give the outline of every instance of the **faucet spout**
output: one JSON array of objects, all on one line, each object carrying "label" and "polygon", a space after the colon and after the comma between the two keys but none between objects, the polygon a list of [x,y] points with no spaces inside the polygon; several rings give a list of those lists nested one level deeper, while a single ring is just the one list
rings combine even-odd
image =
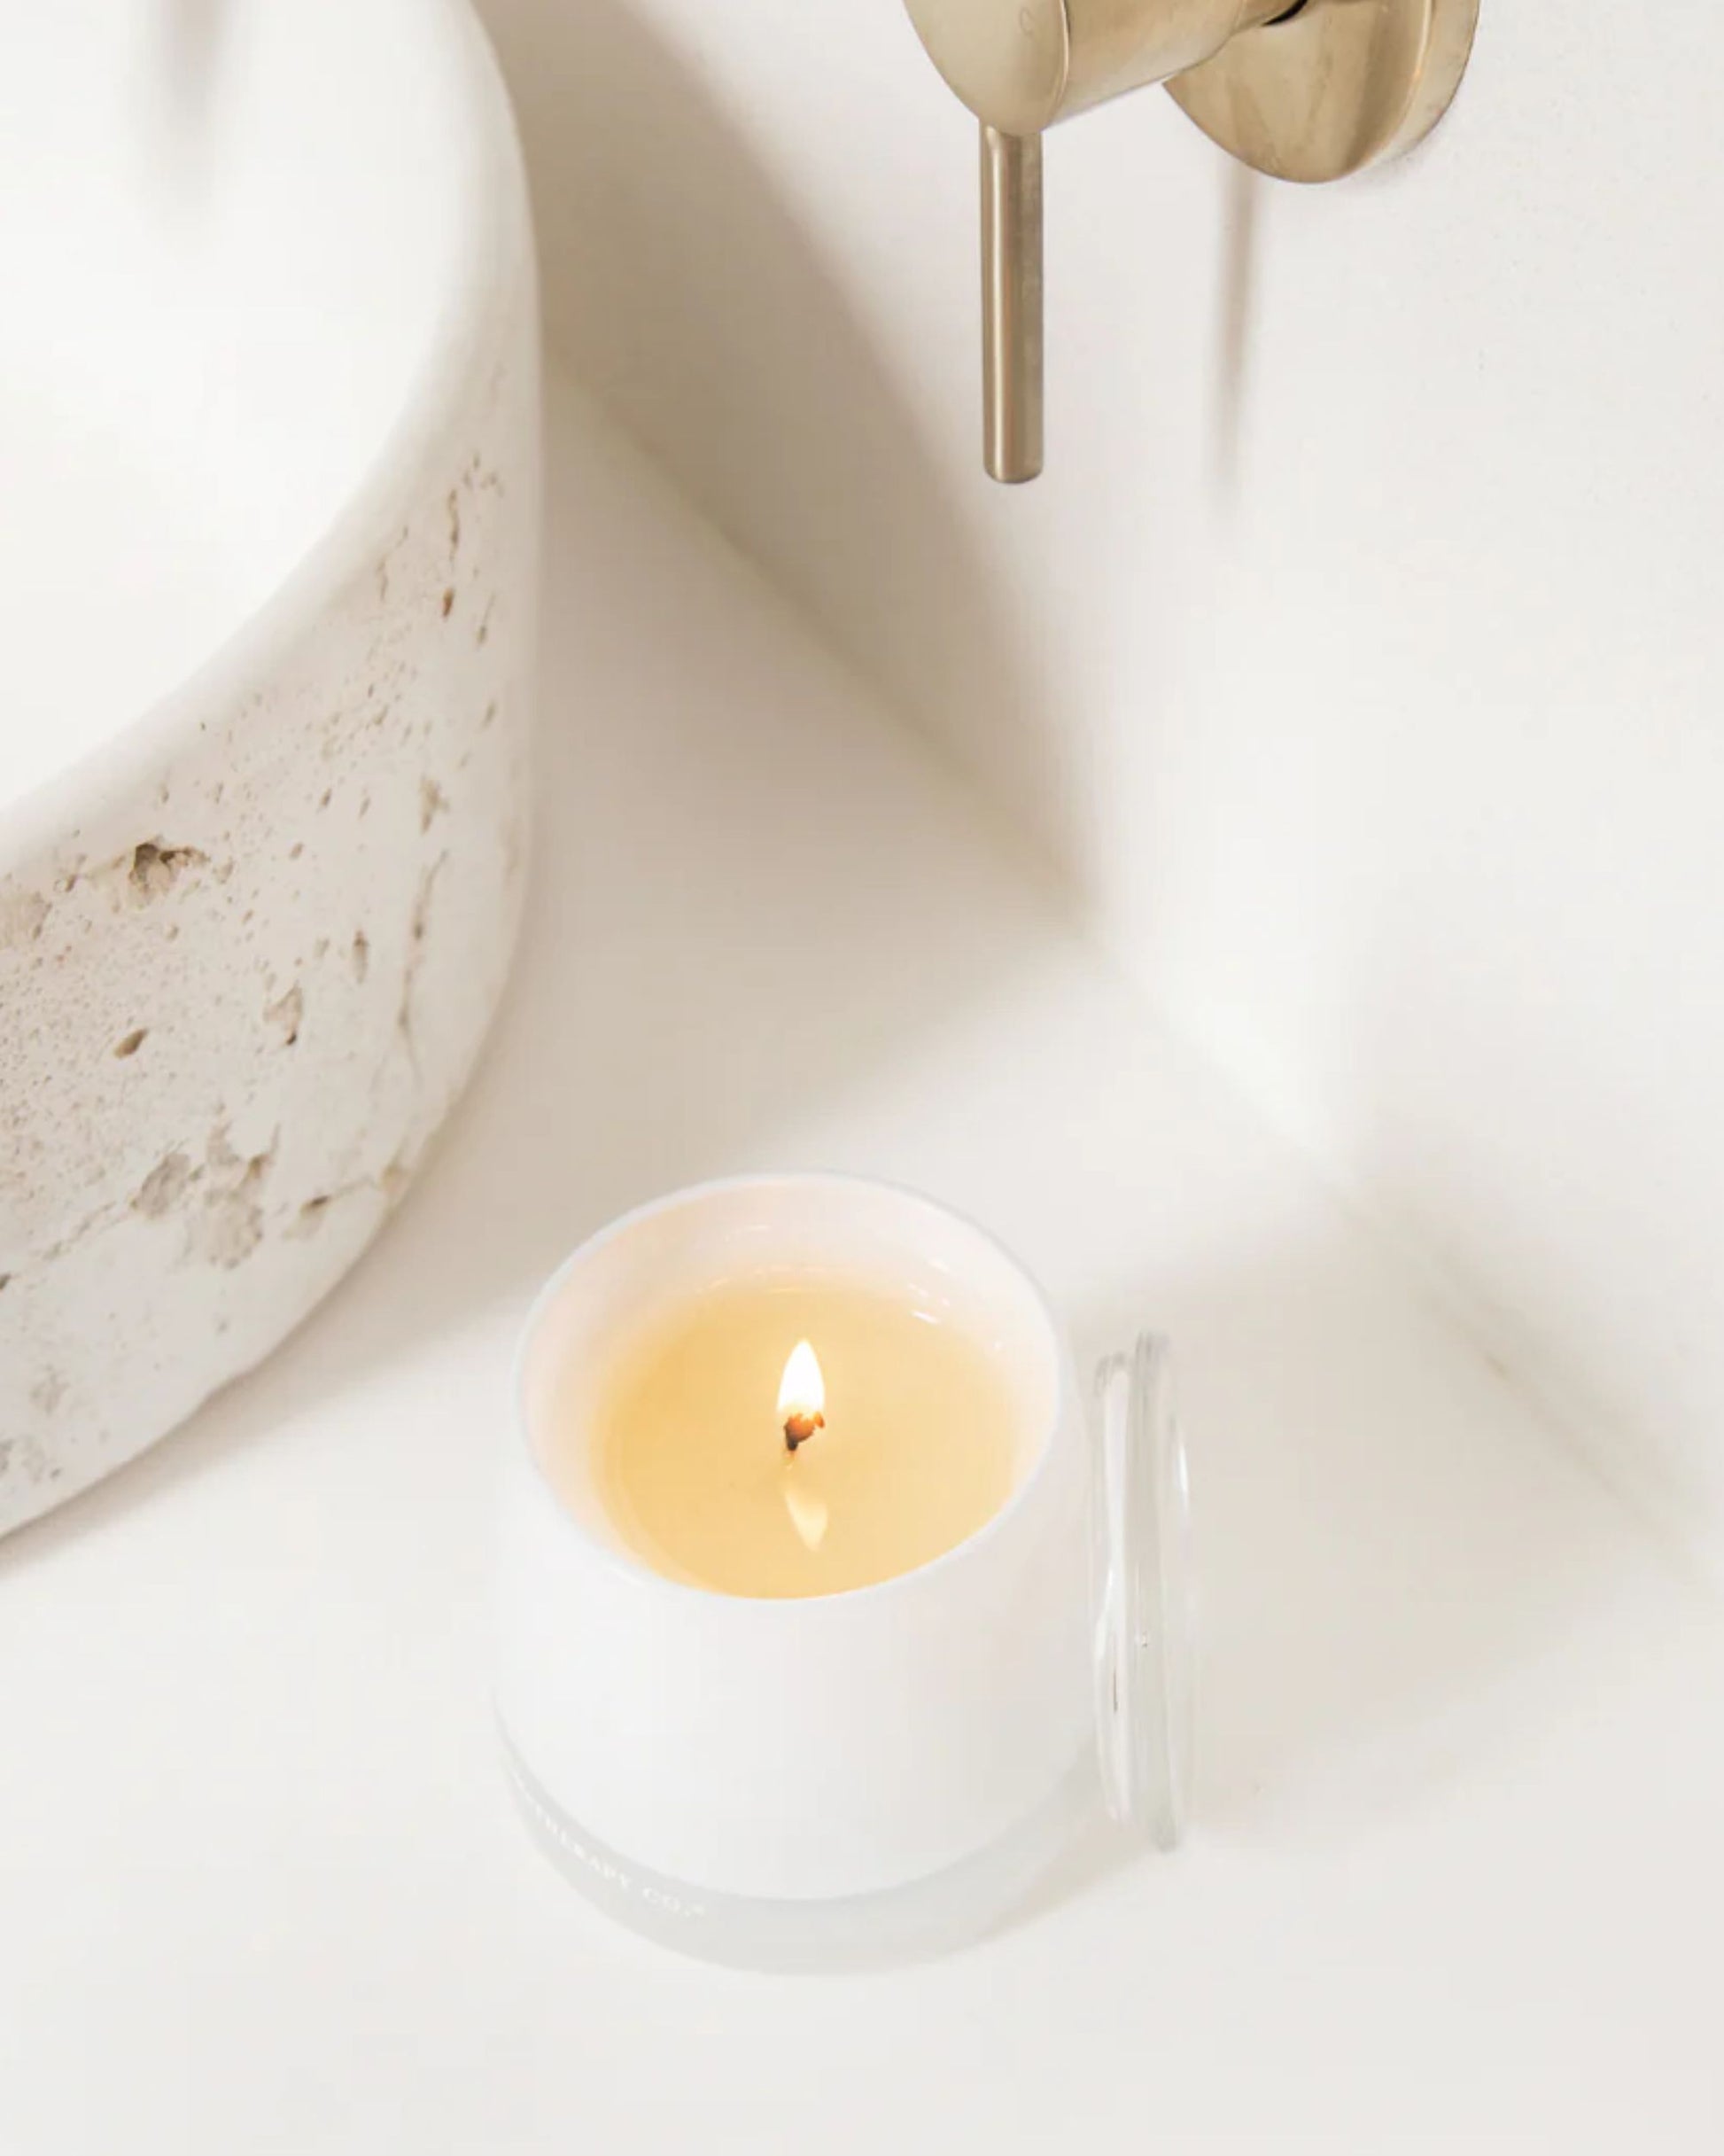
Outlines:
[{"label": "faucet spout", "polygon": [[985,122],[981,127],[982,257],[984,465],[990,478],[1013,485],[1035,479],[1044,468],[1044,397],[1043,183],[1041,136],[1007,135]]}]

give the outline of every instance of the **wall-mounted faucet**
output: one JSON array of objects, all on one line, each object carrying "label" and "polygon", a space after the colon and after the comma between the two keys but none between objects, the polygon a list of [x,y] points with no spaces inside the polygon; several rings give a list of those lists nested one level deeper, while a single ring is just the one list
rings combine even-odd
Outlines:
[{"label": "wall-mounted faucet", "polygon": [[946,82],[981,122],[984,463],[993,479],[1013,483],[1036,478],[1043,463],[1042,133],[1055,122],[1131,89],[1160,82],[1204,131],[1233,155],[1263,173],[1303,183],[1335,179],[1413,146],[1443,114],[1455,95],[1470,52],[1479,0],[905,0],[915,28]]}]

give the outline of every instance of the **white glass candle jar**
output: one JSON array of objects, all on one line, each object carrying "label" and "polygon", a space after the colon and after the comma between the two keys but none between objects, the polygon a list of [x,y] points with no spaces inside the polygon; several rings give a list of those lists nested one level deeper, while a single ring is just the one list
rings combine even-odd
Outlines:
[{"label": "white glass candle jar", "polygon": [[[986,1234],[933,1202],[878,1184],[821,1175],[709,1184],[628,1215],[574,1253],[540,1297],[524,1340],[501,1507],[496,1703],[510,1766],[529,1817],[573,1882],[624,1921],[687,1950],[742,1963],[786,1965],[929,1950],[997,1922],[1095,1808],[1167,1847],[1178,1837],[1189,1761],[1190,1686],[1186,1475],[1161,1343],[1146,1337],[1101,1370],[1091,1429],[1066,1337],[1035,1281]],[[990,1343],[1025,1432],[1005,1504],[978,1531],[927,1564],[850,1591],[775,1599],[710,1592],[661,1575],[634,1554],[610,1514],[590,1428],[622,1344],[663,1313],[722,1286],[801,1277],[850,1280],[878,1296],[929,1296]]]}]

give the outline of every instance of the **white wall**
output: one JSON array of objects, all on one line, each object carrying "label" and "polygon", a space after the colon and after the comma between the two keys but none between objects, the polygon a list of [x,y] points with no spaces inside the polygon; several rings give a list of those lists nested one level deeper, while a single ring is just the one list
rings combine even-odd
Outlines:
[{"label": "white wall", "polygon": [[973,137],[889,0],[486,0],[533,156],[554,335],[696,498],[947,743],[1070,880],[1128,968],[1435,1267],[1495,1356],[1556,1405],[1626,1491],[1724,1561],[1724,678],[1717,592],[1724,524],[1723,166],[1712,143],[1724,19],[1693,2],[1661,11],[1655,46],[1635,12],[1489,1],[1459,106],[1424,152],[1396,170],[1324,191],[1277,188],[1235,171],[1154,91],[1075,123],[1049,144],[1050,474],[1032,490],[990,490],[977,464]]}]

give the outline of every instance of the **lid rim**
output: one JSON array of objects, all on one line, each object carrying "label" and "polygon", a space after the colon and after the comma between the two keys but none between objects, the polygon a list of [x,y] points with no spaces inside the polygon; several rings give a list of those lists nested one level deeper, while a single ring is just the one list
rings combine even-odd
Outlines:
[{"label": "lid rim", "polygon": [[1145,1331],[1129,1350],[1106,1358],[1097,1372],[1092,1489],[1091,1580],[1097,1745],[1107,1809],[1117,1823],[1167,1850],[1183,1837],[1187,1808],[1191,1752],[1192,1630],[1189,1586],[1190,1498],[1186,1454],[1173,1404],[1170,1350],[1165,1337]]}]

